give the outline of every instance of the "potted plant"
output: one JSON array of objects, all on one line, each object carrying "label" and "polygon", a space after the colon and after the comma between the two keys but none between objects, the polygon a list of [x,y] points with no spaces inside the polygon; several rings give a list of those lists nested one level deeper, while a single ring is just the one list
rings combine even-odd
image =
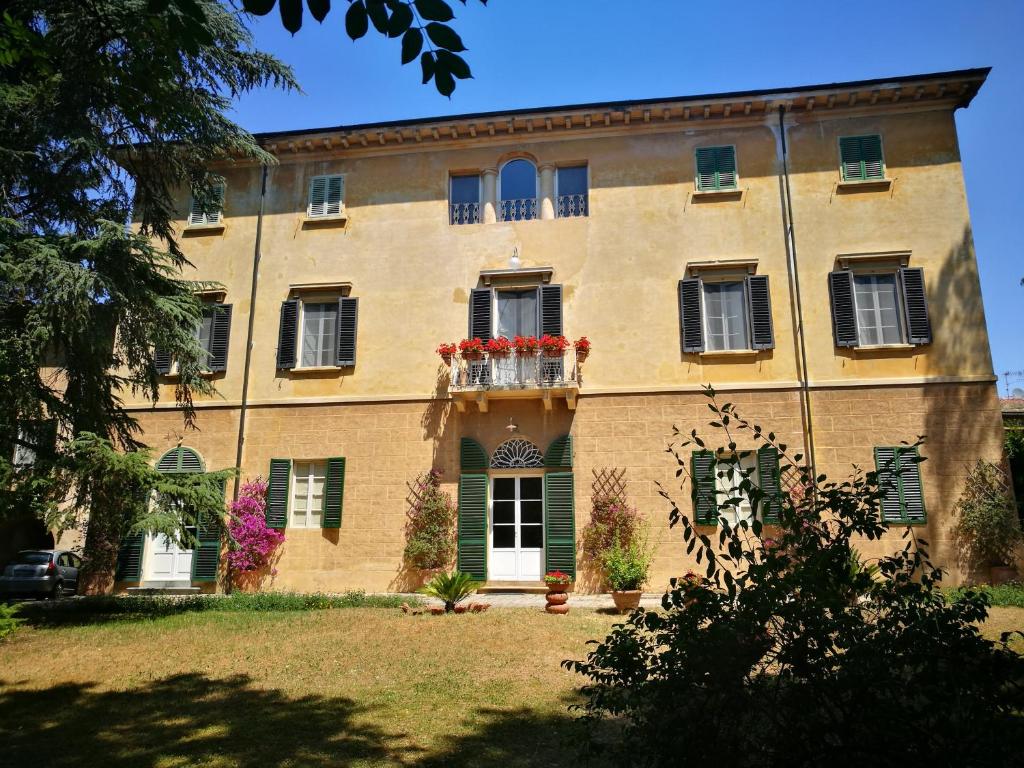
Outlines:
[{"label": "potted plant", "polygon": [[456,570],[451,573],[442,573],[437,575],[427,584],[419,590],[420,593],[441,600],[444,605],[443,609],[445,613],[455,612],[457,606],[469,597],[478,588],[478,583],[468,574]]},{"label": "potted plant", "polygon": [[1014,564],[1014,555],[1024,538],[1005,474],[995,465],[979,459],[967,478],[963,492],[955,507],[955,512],[959,519],[956,528],[956,535],[967,561],[987,566],[990,583],[1001,584],[1016,580],[1018,574]]},{"label": "potted plant", "polygon": [[493,357],[507,357],[513,352],[513,342],[503,336],[491,339],[487,342],[485,346],[486,351]]},{"label": "potted plant", "polygon": [[538,341],[542,353],[547,357],[561,357],[569,345],[569,341],[563,336],[554,336],[547,334],[543,334]]},{"label": "potted plant", "polygon": [[458,350],[458,346],[454,343],[441,343],[437,349],[437,353],[441,356],[445,365],[451,365],[453,357]]},{"label": "potted plant", "polygon": [[463,358],[467,360],[478,360],[482,359],[485,351],[485,346],[483,341],[479,338],[474,338],[470,339],[464,339],[459,342],[458,348]]},{"label": "potted plant", "polygon": [[574,342],[574,347],[578,364],[582,364],[587,358],[589,354],[591,346],[591,343],[587,337],[584,336]]},{"label": "potted plant", "polygon": [[545,574],[544,579],[547,589],[545,611],[549,613],[560,614],[566,614],[569,609],[567,604],[568,596],[567,591],[572,583],[572,576],[556,569]]},{"label": "potted plant", "polygon": [[605,574],[612,591],[612,597],[616,607],[621,614],[638,608],[642,592],[642,588],[647,581],[651,562],[651,554],[647,545],[640,537],[636,537],[627,545],[622,545],[617,537],[609,551],[605,554],[604,561]]},{"label": "potted plant", "polygon": [[533,336],[518,336],[514,336],[513,345],[517,354],[522,357],[534,356],[539,350],[539,343],[537,338]]}]

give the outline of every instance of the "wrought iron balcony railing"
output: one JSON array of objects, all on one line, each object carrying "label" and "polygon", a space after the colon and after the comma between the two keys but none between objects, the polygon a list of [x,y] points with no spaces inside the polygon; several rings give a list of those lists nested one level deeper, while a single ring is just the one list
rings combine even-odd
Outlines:
[{"label": "wrought iron balcony railing", "polygon": [[516,221],[536,219],[538,217],[537,210],[537,198],[530,198],[528,199],[504,199],[499,202],[498,218],[502,221]]},{"label": "wrought iron balcony railing", "polygon": [[473,224],[480,222],[480,207],[479,203],[452,203],[450,206],[450,222],[452,225]]},{"label": "wrought iron balcony railing", "polygon": [[588,195],[584,194],[571,194],[567,195],[561,195],[557,198],[558,208],[558,217],[584,217],[589,215],[589,210]]},{"label": "wrought iron balcony railing", "polygon": [[565,396],[570,408],[574,408],[580,381],[579,365],[574,349],[570,348],[555,357],[542,353],[531,355],[519,355],[514,352],[502,355],[486,353],[477,359],[466,359],[458,355],[453,357],[450,366],[449,389],[461,407],[466,399],[477,400],[482,410],[486,410],[486,398],[525,397],[544,398],[546,407],[550,407],[551,394]]}]

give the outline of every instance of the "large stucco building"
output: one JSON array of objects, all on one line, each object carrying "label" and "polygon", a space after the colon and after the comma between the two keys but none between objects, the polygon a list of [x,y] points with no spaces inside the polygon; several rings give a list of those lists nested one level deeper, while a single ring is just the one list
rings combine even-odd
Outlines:
[{"label": "large stucco building", "polygon": [[[904,476],[886,503],[886,516],[916,525],[937,561],[962,578],[951,538],[951,511],[968,467],[978,457],[999,460],[1001,428],[954,119],[979,90],[988,70],[970,70],[891,79],[690,97],[554,107],[264,134],[257,138],[280,162],[265,169],[239,162],[217,169],[227,178],[222,211],[204,215],[183,192],[181,236],[195,275],[224,285],[209,301],[231,306],[203,327],[219,395],[197,403],[199,431],[186,431],[173,402],[173,361],[165,360],[161,402],[130,405],[167,469],[241,467],[241,478],[271,477],[270,515],[287,536],[268,588],[402,590],[416,581],[402,561],[410,481],[435,467],[460,503],[460,567],[492,582],[536,582],[546,567],[577,568],[573,539],[588,519],[594,469],[625,469],[630,499],[652,523],[657,551],[649,589],[659,589],[690,565],[657,486],[660,481],[687,510],[690,491],[665,448],[674,427],[710,431],[703,385],[710,383],[754,420],[812,455],[818,471],[840,478],[926,433],[926,462]],[[193,553],[142,536],[123,552],[120,583],[213,582],[216,543]],[[514,357],[444,363],[435,351],[441,342],[544,333],[591,340],[589,358]],[[867,555],[901,544],[898,527],[889,540],[864,546]],[[761,457],[760,480],[772,484],[770,457]],[[580,588],[597,587],[582,568]]]}]

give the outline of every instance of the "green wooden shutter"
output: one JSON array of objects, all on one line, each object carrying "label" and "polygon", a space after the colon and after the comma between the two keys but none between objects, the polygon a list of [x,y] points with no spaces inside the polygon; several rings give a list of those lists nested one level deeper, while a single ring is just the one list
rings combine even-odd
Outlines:
[{"label": "green wooden shutter", "polygon": [[684,354],[704,352],[705,347],[703,333],[703,325],[701,303],[702,281],[698,278],[685,278],[680,280],[678,284],[680,327],[682,350]]},{"label": "green wooden shutter", "polygon": [[463,472],[470,471],[470,472],[483,471],[488,468],[488,457],[482,446],[476,441],[471,438],[463,437],[460,442],[460,467]]},{"label": "green wooden shutter", "polygon": [[287,520],[289,484],[291,467],[291,459],[272,459],[270,463],[270,469],[268,477],[268,484],[266,514],[267,527],[278,529],[285,529]]},{"label": "green wooden shutter", "polygon": [[758,478],[758,484],[761,489],[768,497],[762,502],[761,517],[763,523],[778,523],[781,511],[781,503],[779,497],[781,487],[778,450],[774,446],[765,445],[757,450]]},{"label": "green wooden shutter", "polygon": [[551,468],[571,468],[573,465],[573,444],[571,435],[564,435],[553,440],[546,451],[544,458],[544,466]]},{"label": "green wooden shutter", "polygon": [[216,304],[212,307],[214,314],[210,338],[209,359],[209,371],[214,372],[226,372],[232,311],[232,304]]},{"label": "green wooden shutter", "polygon": [[574,577],[576,573],[574,490],[574,476],[572,472],[550,472],[545,475],[544,482],[545,567],[546,571],[559,570]]},{"label": "green wooden shutter", "polygon": [[127,535],[123,538],[119,548],[115,577],[117,581],[127,581],[134,582],[140,580],[144,537],[142,532]]},{"label": "green wooden shutter", "polygon": [[899,273],[907,331],[908,342],[912,344],[929,344],[932,340],[932,334],[927,302],[922,268],[900,268]]},{"label": "green wooden shutter", "polygon": [[902,522],[903,516],[898,468],[897,449],[892,447],[876,447],[874,451],[876,468],[878,475],[878,487],[884,494],[881,503],[881,509],[882,519],[888,522]]},{"label": "green wooden shutter", "polygon": [[899,472],[901,508],[906,522],[924,522],[926,518],[920,472],[919,454],[917,448],[900,448],[897,453],[899,466]]},{"label": "green wooden shutter", "polygon": [[336,364],[343,367],[354,366],[356,362],[356,349],[358,314],[358,298],[343,297],[339,299],[336,333]]},{"label": "green wooden shutter", "polygon": [[299,301],[293,299],[282,302],[280,312],[279,340],[278,344],[276,368],[281,369],[291,369],[295,367],[296,360],[298,311]]},{"label": "green wooden shutter", "polygon": [[344,484],[346,461],[344,457],[335,457],[327,460],[322,523],[322,528],[340,528],[343,508]]},{"label": "green wooden shutter", "polygon": [[853,276],[851,270],[840,270],[829,273],[829,290],[834,338],[834,342],[837,347],[853,347],[858,345],[859,337],[854,300],[854,289]]},{"label": "green wooden shutter", "polygon": [[714,453],[706,450],[692,451],[691,459],[692,487],[691,495],[693,499],[696,522],[703,524],[714,524],[717,520],[717,507],[715,466],[716,462]]},{"label": "green wooden shutter", "polygon": [[487,515],[488,477],[484,474],[462,474],[460,478],[458,504],[458,541],[457,570],[470,575],[475,579],[482,581],[487,579]]},{"label": "green wooden shutter", "polygon": [[192,580],[199,582],[216,582],[219,569],[221,544],[221,528],[205,514],[199,517],[197,528],[197,546],[193,554],[192,569]]},{"label": "green wooden shutter", "polygon": [[844,181],[863,181],[884,178],[884,162],[882,152],[881,139],[879,135],[869,135],[865,136],[840,137],[840,156],[842,177]]},{"label": "green wooden shutter", "polygon": [[696,183],[698,191],[715,191],[736,189],[737,181],[735,147],[731,146],[721,146],[717,147],[704,147],[696,149]]}]

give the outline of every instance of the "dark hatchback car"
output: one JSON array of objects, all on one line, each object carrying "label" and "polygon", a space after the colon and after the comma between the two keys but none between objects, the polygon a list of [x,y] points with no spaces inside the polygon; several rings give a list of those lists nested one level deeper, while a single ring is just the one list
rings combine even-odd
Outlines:
[{"label": "dark hatchback car", "polygon": [[79,570],[83,561],[78,555],[66,550],[52,549],[54,550],[26,550],[19,552],[12,562],[6,566],[0,580],[0,598],[29,597],[49,597],[56,599],[77,590]]}]

